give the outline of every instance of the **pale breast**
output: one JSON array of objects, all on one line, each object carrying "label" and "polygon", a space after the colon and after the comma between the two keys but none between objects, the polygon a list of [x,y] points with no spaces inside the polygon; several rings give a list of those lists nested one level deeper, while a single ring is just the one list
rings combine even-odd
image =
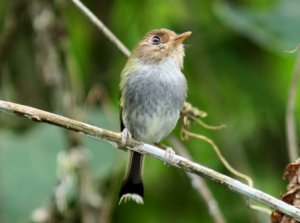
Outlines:
[{"label": "pale breast", "polygon": [[185,78],[179,69],[167,69],[167,71],[158,66],[150,68],[140,69],[136,71],[135,75],[130,75],[127,79],[123,94],[123,109],[122,118],[125,126],[132,134],[134,138],[150,143],[159,142],[169,134],[175,127],[182,109],[187,90]]}]

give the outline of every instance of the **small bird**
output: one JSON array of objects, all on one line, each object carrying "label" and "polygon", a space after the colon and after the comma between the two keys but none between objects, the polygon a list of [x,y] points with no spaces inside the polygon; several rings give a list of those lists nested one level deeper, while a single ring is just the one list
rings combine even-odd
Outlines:
[{"label": "small bird", "polygon": [[[182,42],[190,36],[192,32],[185,32],[178,35],[174,32],[167,29],[162,28],[160,29],[155,29],[146,34],[133,50],[121,74],[120,89],[121,94],[120,101],[120,115],[122,136],[128,135],[135,139],[146,143],[153,144],[158,143],[166,137],[175,127],[179,118],[187,93],[187,85],[186,80],[181,70],[183,68],[184,48]],[[130,151],[130,155],[124,179],[120,191],[120,202],[130,200],[143,204],[144,190],[142,179],[143,159],[143,155]]]}]

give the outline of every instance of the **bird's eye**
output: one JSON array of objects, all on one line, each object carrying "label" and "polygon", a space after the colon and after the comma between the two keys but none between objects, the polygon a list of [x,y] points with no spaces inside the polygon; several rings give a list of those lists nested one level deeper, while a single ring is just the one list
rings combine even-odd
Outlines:
[{"label": "bird's eye", "polygon": [[157,45],[160,44],[161,41],[159,36],[153,36],[151,40],[151,42],[153,45]]}]

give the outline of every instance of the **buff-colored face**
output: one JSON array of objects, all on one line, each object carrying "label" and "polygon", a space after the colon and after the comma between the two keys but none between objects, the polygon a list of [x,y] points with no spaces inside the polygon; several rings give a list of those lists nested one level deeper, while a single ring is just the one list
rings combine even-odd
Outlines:
[{"label": "buff-colored face", "polygon": [[180,60],[182,60],[184,55],[184,48],[182,42],[191,35],[191,32],[186,32],[179,35],[172,31],[167,29],[155,29],[146,34],[142,40],[138,44],[133,51],[132,55],[137,58],[141,59],[146,62],[157,62],[171,55],[175,55]]}]

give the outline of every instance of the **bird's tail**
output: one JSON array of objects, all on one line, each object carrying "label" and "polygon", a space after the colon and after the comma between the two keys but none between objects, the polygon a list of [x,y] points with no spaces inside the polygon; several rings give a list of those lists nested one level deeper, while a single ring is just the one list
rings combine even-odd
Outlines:
[{"label": "bird's tail", "polygon": [[126,172],[125,177],[122,184],[119,195],[120,199],[119,203],[120,205],[123,201],[125,202],[128,200],[132,200],[139,204],[143,204],[144,189],[143,186],[142,178],[143,160],[143,155],[140,154],[135,152],[130,151],[130,155]]}]

